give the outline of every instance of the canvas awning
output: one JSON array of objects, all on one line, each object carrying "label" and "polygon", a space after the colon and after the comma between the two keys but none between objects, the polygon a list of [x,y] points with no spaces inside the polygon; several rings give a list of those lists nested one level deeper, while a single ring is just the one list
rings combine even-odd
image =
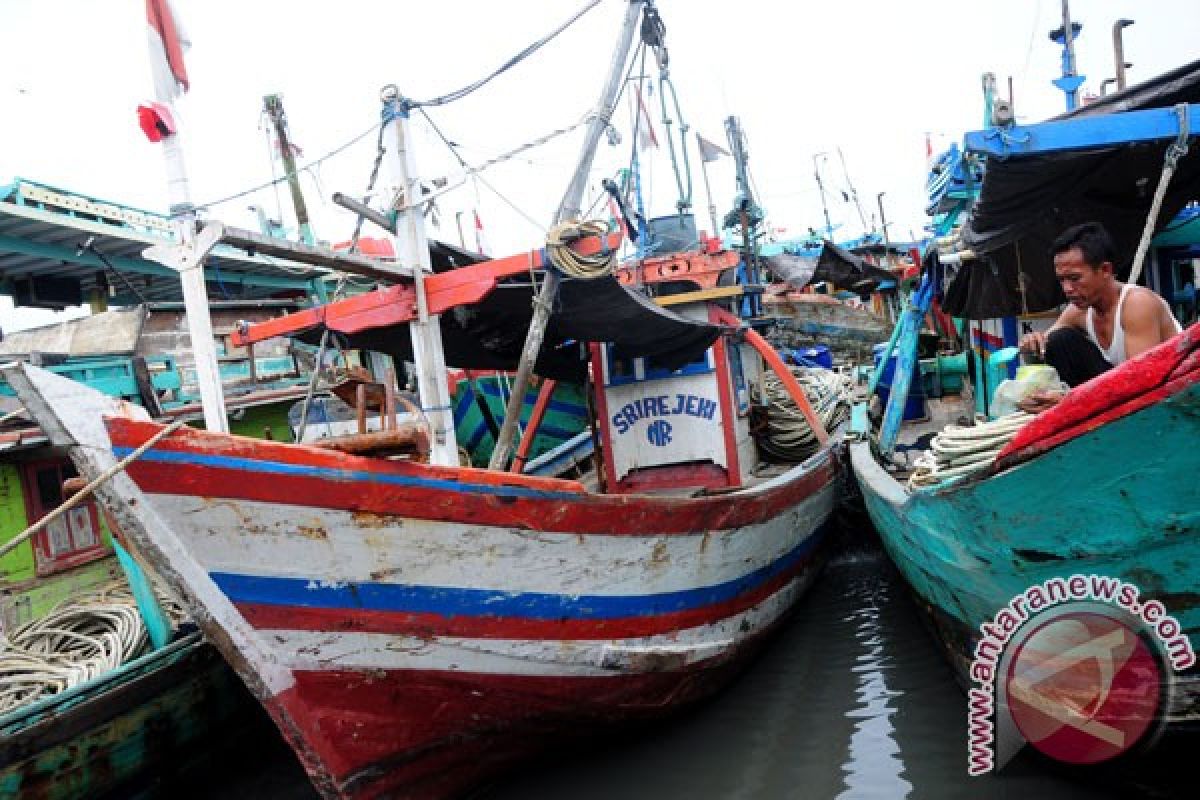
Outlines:
[{"label": "canvas awning", "polygon": [[[959,270],[945,291],[944,308],[952,315],[980,319],[1001,317],[1052,310],[1065,301],[1054,275],[1049,247],[1065,228],[1090,220],[1100,221],[1113,236],[1118,252],[1117,276],[1127,275],[1163,165],[1168,141],[1161,141],[988,159],[980,195],[962,232],[963,245],[981,257]],[[1055,118],[1068,120],[1200,102],[1200,60]],[[1187,203],[1200,197],[1200,155],[1194,146],[1189,155],[1180,160],[1157,221],[1158,230],[1164,228]]]}]

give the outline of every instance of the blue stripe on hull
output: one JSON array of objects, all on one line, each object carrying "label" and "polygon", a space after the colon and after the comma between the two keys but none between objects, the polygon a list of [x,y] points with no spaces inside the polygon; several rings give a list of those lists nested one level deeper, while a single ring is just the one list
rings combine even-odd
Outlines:
[{"label": "blue stripe on hull", "polygon": [[572,595],[378,583],[324,584],[308,579],[242,575],[224,572],[211,572],[212,579],[233,602],[285,606],[439,614],[449,616],[485,616],[544,620],[567,619],[605,620],[647,616],[698,609],[730,600],[755,589],[796,566],[812,553],[827,533],[828,524],[821,525],[789,552],[770,564],[734,580],[701,588],[647,595],[614,596],[600,595]]},{"label": "blue stripe on hull", "polygon": [[[257,475],[268,474],[318,478],[324,480],[336,480],[349,483],[354,482],[375,483],[445,490],[461,493],[560,500],[577,500],[582,496],[575,492],[544,491],[521,486],[475,484],[454,480],[429,478],[356,470],[342,470],[233,457],[174,451],[150,450],[140,457],[140,461],[193,465],[243,471]],[[114,447],[113,452],[119,459],[133,452],[131,447]]]}]

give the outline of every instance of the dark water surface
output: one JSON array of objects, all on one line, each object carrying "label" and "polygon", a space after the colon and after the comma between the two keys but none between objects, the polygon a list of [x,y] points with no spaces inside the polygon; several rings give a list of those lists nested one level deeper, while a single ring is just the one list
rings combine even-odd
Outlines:
[{"label": "dark water surface", "polygon": [[[526,764],[504,780],[478,791],[473,800],[594,800],[620,798],[755,800],[762,798],[989,798],[1196,797],[1194,782],[1184,780],[1185,769],[1200,743],[1200,735],[1167,740],[1152,756],[1081,772],[1071,771],[1026,750],[997,775],[971,779],[966,772],[966,700],[925,629],[901,579],[883,553],[869,541],[849,547],[833,558],[793,619],[739,680],[708,703],[656,726]],[[161,783],[141,796],[224,798],[315,798],[292,755],[263,716],[178,779]]]}]

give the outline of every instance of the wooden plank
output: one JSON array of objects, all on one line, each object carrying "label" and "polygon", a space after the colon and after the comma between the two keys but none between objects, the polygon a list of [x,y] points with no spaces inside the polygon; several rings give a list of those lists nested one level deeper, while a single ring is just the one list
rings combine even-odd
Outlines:
[{"label": "wooden plank", "polygon": [[729,287],[719,287],[653,298],[659,306],[670,306],[705,301],[723,299],[740,296],[744,293],[742,286],[733,286]]},{"label": "wooden plank", "polygon": [[324,267],[375,279],[393,282],[412,276],[412,268],[393,263],[384,262],[361,256],[276,238],[239,228],[225,227],[221,243],[253,253],[286,259],[290,261]]}]

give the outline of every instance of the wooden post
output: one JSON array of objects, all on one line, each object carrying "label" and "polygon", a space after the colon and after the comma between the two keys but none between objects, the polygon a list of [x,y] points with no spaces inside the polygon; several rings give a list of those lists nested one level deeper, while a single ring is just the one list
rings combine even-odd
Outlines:
[{"label": "wooden post", "polygon": [[411,267],[417,305],[417,317],[409,325],[418,380],[418,388],[422,409],[430,423],[433,440],[431,444],[431,463],[446,466],[458,466],[458,452],[447,380],[439,317],[429,313],[424,281],[427,272],[433,272],[415,170],[415,161],[408,134],[409,108],[394,86],[385,88],[381,98],[384,105],[384,145],[393,169],[396,185],[403,193],[406,210],[398,214],[393,240],[398,259]]},{"label": "wooden post", "polygon": [[526,426],[510,471],[516,473],[522,473],[538,431],[557,385],[556,380],[548,379],[543,382],[529,420]]}]

